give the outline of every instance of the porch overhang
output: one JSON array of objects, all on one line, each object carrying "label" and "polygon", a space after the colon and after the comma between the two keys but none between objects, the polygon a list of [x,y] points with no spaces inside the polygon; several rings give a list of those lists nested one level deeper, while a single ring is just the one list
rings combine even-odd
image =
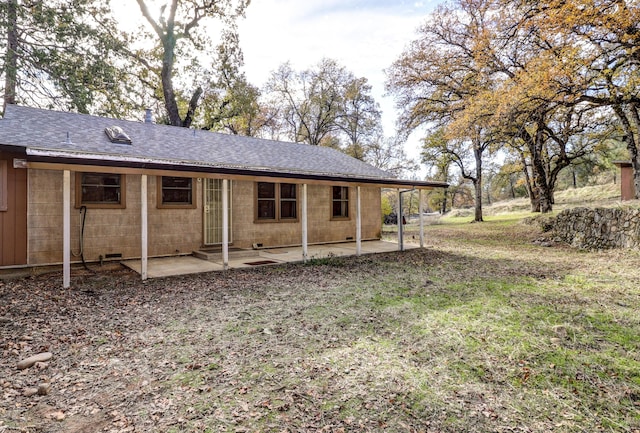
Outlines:
[{"label": "porch overhang", "polygon": [[448,183],[438,182],[375,177],[358,176],[327,172],[311,172],[287,170],[276,167],[241,167],[221,165],[208,165],[196,161],[174,160],[166,160],[128,157],[123,159],[121,155],[90,154],[47,150],[45,149],[28,148],[26,154],[27,168],[40,169],[105,172],[115,172],[124,174],[167,175],[175,176],[179,172],[181,176],[236,180],[271,181],[282,181],[294,183],[321,184],[339,184],[377,186],[387,188],[401,188],[430,190],[436,188],[448,188]]}]

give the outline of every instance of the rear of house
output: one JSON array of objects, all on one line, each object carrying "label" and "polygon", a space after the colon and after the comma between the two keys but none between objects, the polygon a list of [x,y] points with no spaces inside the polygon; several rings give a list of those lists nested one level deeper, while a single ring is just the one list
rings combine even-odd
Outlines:
[{"label": "rear of house", "polygon": [[355,240],[379,239],[381,230],[381,187],[432,189],[445,184],[395,179],[383,171],[329,148],[222,134],[143,122],[136,122],[8,105],[0,126],[0,267],[31,266],[73,262],[154,257],[187,254],[203,248],[262,248]]},{"label": "rear of house", "polygon": [[[71,178],[71,249],[73,260],[79,261],[81,252],[87,261],[140,257],[141,233],[141,174],[86,172],[75,172]],[[222,180],[202,177],[148,175],[147,179],[148,235],[148,252],[151,257],[186,254],[195,250],[220,247],[222,240]],[[288,182],[271,182],[244,180],[231,180],[228,185],[229,201],[229,244],[237,248],[269,247],[299,245],[302,238],[300,202],[302,184]],[[62,263],[63,234],[62,171],[54,170],[25,169],[23,175],[28,178],[27,187],[30,192],[27,205],[28,257],[23,263],[34,264]],[[342,242],[355,239],[355,188],[347,185],[308,184],[308,243]],[[380,235],[380,187],[363,187],[362,192],[362,239],[378,239]]]}]

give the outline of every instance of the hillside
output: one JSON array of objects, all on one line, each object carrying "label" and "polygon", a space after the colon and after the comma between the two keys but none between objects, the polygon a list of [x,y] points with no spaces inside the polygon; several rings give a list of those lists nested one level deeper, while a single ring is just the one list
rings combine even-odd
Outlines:
[{"label": "hillside", "polygon": [[[561,191],[557,191],[555,195],[554,214],[564,209],[582,206],[591,207],[636,206],[640,206],[639,200],[620,202],[620,184],[610,184],[590,186],[575,189],[572,188]],[[485,204],[483,207],[483,212],[484,216],[501,215],[515,213],[530,213],[530,205],[529,198],[520,198],[495,202],[489,205]],[[454,217],[464,217],[473,215],[473,209],[453,209],[449,216]]]}]

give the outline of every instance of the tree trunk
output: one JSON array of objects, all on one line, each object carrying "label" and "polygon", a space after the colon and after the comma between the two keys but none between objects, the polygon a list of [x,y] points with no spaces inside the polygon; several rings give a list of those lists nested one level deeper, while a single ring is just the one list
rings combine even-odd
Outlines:
[{"label": "tree trunk", "polygon": [[539,205],[539,212],[544,213],[548,213],[552,211],[553,196],[553,188],[549,185],[547,173],[545,169],[545,164],[543,158],[544,141],[543,124],[539,119],[537,130],[534,136],[527,134],[526,139],[530,150],[532,162],[533,180],[534,187]]},{"label": "tree trunk", "polygon": [[528,166],[525,156],[521,152],[521,159],[523,166],[523,173],[526,181],[525,185],[528,196],[530,200],[531,212],[540,212],[540,202],[538,197],[538,193],[531,176],[529,172]]},{"label": "tree trunk", "polygon": [[3,114],[7,105],[16,103],[17,69],[17,51],[18,47],[17,24],[17,0],[8,0],[6,5],[7,9],[7,50],[5,56],[5,92],[3,104]]},{"label": "tree trunk", "polygon": [[614,105],[613,109],[621,123],[626,134],[626,143],[632,165],[634,182],[635,196],[636,199],[640,198],[640,161],[638,157],[638,147],[631,122],[635,123],[636,129],[640,127],[640,117],[638,113],[638,107],[634,105],[630,105],[628,112],[620,105]]},{"label": "tree trunk", "polygon": [[509,176],[510,192],[511,198],[514,199],[516,198],[516,194],[515,191],[513,178],[511,174]]},{"label": "tree trunk", "polygon": [[475,203],[474,222],[483,222],[482,207],[482,147],[480,143],[475,143],[474,148],[474,153],[476,169],[476,174],[474,179],[472,179],[474,185],[475,193]]},{"label": "tree trunk", "polygon": [[162,87],[164,100],[170,125],[177,126],[182,126],[182,120],[179,113],[179,110],[173,85],[173,70],[174,58],[175,38],[173,34],[167,33],[164,37],[163,44],[164,50],[161,74]]},{"label": "tree trunk", "polygon": [[482,207],[482,190],[481,175],[473,182],[475,193],[475,203],[474,222],[483,222]]},{"label": "tree trunk", "polygon": [[634,135],[633,129],[629,127],[628,135],[628,139],[627,147],[630,153],[633,169],[634,186],[636,199],[640,199],[640,162],[638,152],[638,143],[636,138],[640,138],[640,117],[638,104],[633,103],[629,108],[631,117],[635,126],[635,130],[638,135]]}]

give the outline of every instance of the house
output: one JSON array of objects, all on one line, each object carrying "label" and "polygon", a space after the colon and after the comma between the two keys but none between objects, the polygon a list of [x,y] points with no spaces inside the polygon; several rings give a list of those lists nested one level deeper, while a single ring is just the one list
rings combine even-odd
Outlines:
[{"label": "house", "polygon": [[386,172],[330,148],[223,134],[156,124],[146,116],[144,123],[9,105],[0,125],[0,267],[12,267],[63,264],[65,288],[69,283],[69,267],[72,262],[141,258],[143,279],[148,257],[188,254],[203,247],[218,245],[225,256],[230,248],[253,248],[311,244],[378,239],[381,234],[381,187],[420,190],[447,186],[443,183],[395,179]]}]

